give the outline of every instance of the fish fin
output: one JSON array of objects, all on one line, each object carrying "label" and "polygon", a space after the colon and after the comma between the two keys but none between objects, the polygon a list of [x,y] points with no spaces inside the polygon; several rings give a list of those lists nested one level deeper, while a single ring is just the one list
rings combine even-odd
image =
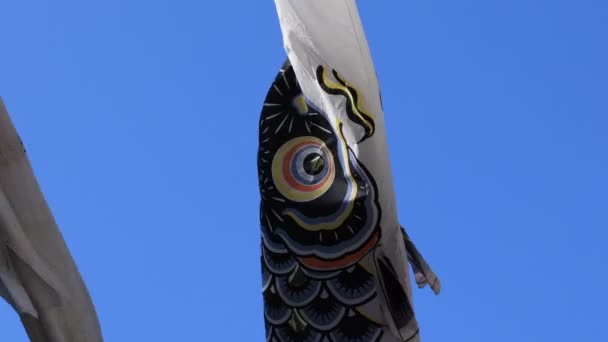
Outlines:
[{"label": "fish fin", "polygon": [[25,233],[18,218],[13,210],[10,202],[1,188],[0,191],[0,233],[4,235],[3,256],[14,274],[16,278],[29,294],[32,301],[36,303],[38,310],[44,307],[60,305],[60,299],[66,297],[67,292],[61,282],[43,258],[41,258]]},{"label": "fish fin", "polygon": [[4,298],[8,304],[10,304],[19,315],[29,315],[35,318],[38,318],[38,313],[33,304],[26,290],[20,283],[15,273],[11,272],[0,271],[0,297]]},{"label": "fish fin", "polygon": [[9,258],[17,276],[26,292],[36,298],[32,298],[36,302],[36,306],[41,309],[46,308],[53,307],[61,305],[61,296],[59,291],[52,285],[52,281],[48,281],[43,275],[51,271],[45,269],[42,273],[38,272],[35,268],[9,248]]},{"label": "fish fin", "polygon": [[30,342],[45,342],[50,341],[39,319],[27,313],[25,313],[20,315],[20,319],[29,338]]},{"label": "fish fin", "polygon": [[51,270],[40,267],[45,265],[31,265],[8,247],[8,259],[12,276],[8,281],[2,280],[3,285],[11,284],[11,292],[16,294],[11,297],[9,302],[17,303],[14,307],[20,317],[25,330],[31,342],[64,341],[72,341],[68,339],[64,330],[65,322],[63,317],[57,315],[63,303],[61,294],[45,276]]},{"label": "fish fin", "polygon": [[432,270],[413,242],[408,235],[402,226],[401,229],[405,245],[409,262],[414,272],[416,282],[418,287],[423,288],[428,284],[437,296],[441,290],[441,284],[440,280]]},{"label": "fish fin", "polygon": [[[39,312],[34,305],[26,287],[21,283],[19,273],[25,273],[25,277],[30,277],[35,273],[31,270],[23,270],[24,266],[27,268],[26,264],[21,260],[15,260],[16,257],[13,251],[6,249],[3,258],[4,265],[2,270],[0,270],[0,297],[4,298],[13,308],[19,316],[30,341],[35,342],[45,342],[49,340],[39,316]],[[37,297],[47,298],[46,302],[54,303],[57,300],[48,300],[49,296],[54,297],[54,293],[49,293],[50,288],[46,285],[46,295]],[[27,287],[31,290],[34,288],[45,288],[41,283],[37,285]],[[43,282],[39,277],[37,283]],[[23,269],[19,272],[17,268]]]},{"label": "fish fin", "polygon": [[376,266],[378,273],[380,285],[380,290],[384,298],[383,304],[383,308],[386,313],[387,319],[389,326],[395,335],[401,338],[402,341],[407,341],[412,342],[416,340],[419,333],[418,324],[416,320],[412,303],[407,291],[407,284],[403,285],[399,278],[398,274],[390,259],[382,253],[375,256]]}]

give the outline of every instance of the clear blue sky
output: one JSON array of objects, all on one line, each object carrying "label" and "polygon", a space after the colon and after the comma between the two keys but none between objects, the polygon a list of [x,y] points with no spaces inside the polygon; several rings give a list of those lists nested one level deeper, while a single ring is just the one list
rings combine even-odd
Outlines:
[{"label": "clear blue sky", "polygon": [[[285,56],[273,1],[105,1],[3,1],[0,12],[0,91],[23,138],[44,191],[93,296],[107,342],[226,341],[263,341],[256,164],[258,114],[266,92]],[[414,292],[424,342],[608,341],[607,319],[608,205],[608,2],[599,0],[421,1],[365,1],[358,1],[382,87],[400,218],[445,284],[443,293],[437,298],[428,290]],[[0,309],[0,341],[27,341],[16,315],[2,302]]]}]

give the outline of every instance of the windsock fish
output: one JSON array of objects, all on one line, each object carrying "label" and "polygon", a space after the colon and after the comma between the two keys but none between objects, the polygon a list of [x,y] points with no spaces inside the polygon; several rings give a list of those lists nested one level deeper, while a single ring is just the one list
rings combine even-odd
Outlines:
[{"label": "windsock fish", "polygon": [[88,291],[75,264],[42,193],[27,156],[22,142],[8,115],[3,103],[0,98],[0,294],[17,312],[31,341],[36,342],[103,342],[96,312]]},{"label": "windsock fish", "polygon": [[275,0],[287,57],[265,97],[259,124],[258,172],[260,193],[261,255],[266,340],[271,342],[304,341],[308,342],[371,341],[420,341],[418,324],[414,314],[408,264],[412,266],[418,287],[429,286],[438,295],[441,283],[399,223],[387,146],[384,117],[378,81],[355,0]]}]

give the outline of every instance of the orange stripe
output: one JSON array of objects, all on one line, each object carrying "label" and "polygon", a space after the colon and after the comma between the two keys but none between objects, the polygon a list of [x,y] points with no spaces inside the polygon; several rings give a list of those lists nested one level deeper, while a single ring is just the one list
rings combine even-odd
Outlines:
[{"label": "orange stripe", "polygon": [[315,257],[302,257],[298,259],[306,266],[313,269],[320,270],[330,270],[344,268],[361,260],[371,249],[375,247],[379,239],[379,233],[375,232],[371,239],[359,250],[356,253],[349,255],[337,260],[328,261],[319,259]]}]

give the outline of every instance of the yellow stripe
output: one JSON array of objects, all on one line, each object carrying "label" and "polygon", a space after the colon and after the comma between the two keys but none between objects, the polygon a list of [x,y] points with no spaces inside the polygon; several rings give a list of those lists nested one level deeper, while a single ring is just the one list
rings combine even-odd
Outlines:
[{"label": "yellow stripe", "polygon": [[[370,121],[373,120],[373,116],[369,114],[364,110],[362,109],[361,98],[359,92],[353,87],[358,96],[356,103],[350,89],[339,83],[335,83],[328,77],[326,68],[323,68],[323,82],[327,87],[332,89],[341,91],[345,93],[348,97],[353,105],[352,109],[355,115],[373,132],[374,128]],[[348,84],[340,76],[339,79],[343,81]],[[363,116],[362,113],[366,115],[367,117]]]}]

